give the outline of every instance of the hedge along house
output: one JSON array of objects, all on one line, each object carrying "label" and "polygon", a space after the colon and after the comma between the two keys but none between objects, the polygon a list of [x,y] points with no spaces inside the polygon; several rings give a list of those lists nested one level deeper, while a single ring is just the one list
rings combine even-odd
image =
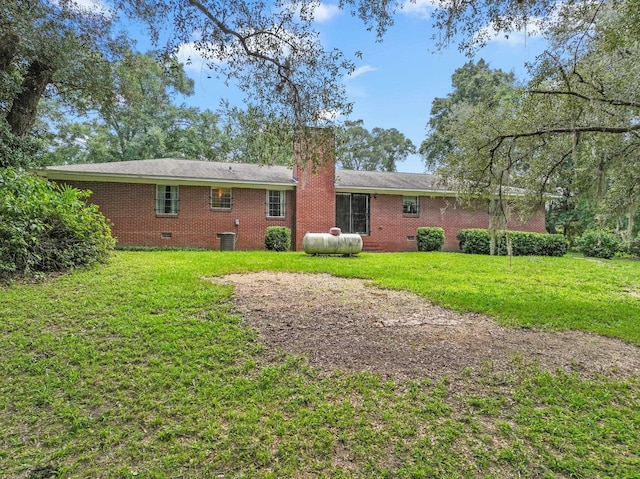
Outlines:
[{"label": "hedge along house", "polygon": [[[488,204],[471,210],[461,207],[454,192],[439,188],[436,175],[336,170],[334,147],[325,143],[321,162],[303,164],[298,153],[293,167],[171,159],[158,159],[45,167],[37,172],[49,179],[93,192],[90,199],[112,223],[112,231],[120,246],[180,247],[221,248],[221,239],[234,238],[233,248],[242,250],[263,249],[266,230],[268,226],[285,226],[292,230],[292,249],[302,250],[302,238],[306,232],[325,232],[337,225],[343,232],[362,234],[364,251],[416,251],[416,230],[422,226],[441,226],[445,232],[445,250],[458,251],[457,231],[468,228],[487,228],[489,223]],[[527,224],[512,219],[507,226],[513,230],[545,232],[544,210],[542,206],[540,210]]]}]

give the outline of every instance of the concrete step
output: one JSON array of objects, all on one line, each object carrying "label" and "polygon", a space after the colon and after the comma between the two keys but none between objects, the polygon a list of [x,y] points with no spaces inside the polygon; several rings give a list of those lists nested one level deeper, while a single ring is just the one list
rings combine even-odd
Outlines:
[{"label": "concrete step", "polygon": [[379,243],[375,242],[363,242],[363,252],[383,252],[384,248]]}]

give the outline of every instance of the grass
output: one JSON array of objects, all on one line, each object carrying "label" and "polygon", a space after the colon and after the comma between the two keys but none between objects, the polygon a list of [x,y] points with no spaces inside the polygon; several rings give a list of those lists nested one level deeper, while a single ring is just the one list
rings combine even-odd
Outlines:
[{"label": "grass", "polygon": [[591,261],[580,258],[515,258],[511,268],[508,259],[440,253],[363,254],[356,258],[312,257],[297,253],[167,251],[163,252],[118,252],[108,265],[30,285],[12,285],[0,291],[0,477],[23,478],[72,477],[146,478],[175,477],[249,478],[314,477],[341,478],[364,477],[415,478],[438,477],[640,477],[640,380],[600,377],[587,380],[561,371],[547,372],[513,359],[512,373],[504,374],[487,367],[458,378],[400,382],[368,374],[320,374],[306,365],[305,359],[265,349],[235,314],[231,302],[232,288],[200,280],[204,276],[263,270],[325,272],[342,276],[372,278],[380,287],[405,289],[457,310],[484,312],[511,326],[588,330],[640,345],[640,263],[631,261]]}]

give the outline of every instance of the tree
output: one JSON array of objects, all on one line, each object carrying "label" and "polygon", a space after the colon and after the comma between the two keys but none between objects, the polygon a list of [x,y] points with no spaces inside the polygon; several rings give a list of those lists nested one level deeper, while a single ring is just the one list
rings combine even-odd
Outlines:
[{"label": "tree", "polygon": [[162,145],[165,136],[164,132],[178,127],[176,113],[171,100],[171,92],[186,95],[193,94],[193,81],[186,76],[181,65],[170,57],[160,64],[151,54],[141,54],[127,51],[122,59],[112,65],[112,75],[117,102],[103,104],[98,108],[99,120],[97,126],[106,128],[113,139],[113,159],[126,160],[157,157],[156,151],[163,151]]},{"label": "tree", "polygon": [[81,117],[82,122],[71,122],[52,101],[44,103],[47,115],[56,126],[51,145],[42,162],[53,164],[60,163],[118,161],[177,156],[184,158],[290,165],[293,157],[293,142],[292,131],[284,122],[271,119],[255,108],[240,109],[223,102],[218,112],[205,111],[174,104],[176,95],[191,95],[194,84],[185,74],[183,65],[162,55],[136,53],[128,50],[122,59],[111,64],[111,83],[118,101],[102,104],[91,117]]},{"label": "tree", "polygon": [[[253,2],[246,0],[188,0],[182,1],[106,0],[113,8],[109,15],[79,13],[72,0],[10,0],[3,3],[2,31],[7,33],[0,42],[0,65],[24,65],[19,76],[38,85],[55,85],[55,76],[67,71],[62,65],[70,65],[72,71],[90,72],[90,65],[100,65],[106,50],[95,41],[110,38],[96,30],[125,15],[146,22],[152,39],[166,41],[166,55],[172,55],[181,46],[188,43],[204,56],[212,68],[227,81],[234,81],[247,95],[247,105],[258,110],[267,118],[285,126],[285,138],[292,130],[305,131],[299,127],[330,124],[337,115],[351,110],[341,78],[353,68],[353,63],[337,50],[324,50],[313,23],[317,0],[302,0],[270,2]],[[493,33],[507,35],[535,23],[535,28],[550,32],[558,25],[578,24],[582,34],[590,35],[592,21],[572,22],[609,3],[544,0],[487,0],[478,2],[469,0],[445,0],[434,5],[432,15],[435,25],[441,32],[441,46],[460,38],[460,47],[469,50],[482,43]],[[339,5],[361,18],[369,29],[376,29],[380,39],[393,21],[393,13],[403,3],[395,0],[342,0]],[[612,5],[616,12],[625,12],[625,37],[631,39],[638,28],[633,22],[637,17],[638,0],[622,0]],[[40,44],[39,53],[22,62],[13,61],[21,55],[10,39],[19,30],[34,34],[17,36],[32,39],[25,44]],[[87,61],[67,62],[69,55],[64,55],[55,61],[47,58],[45,46],[59,44],[65,48],[48,48],[55,52],[85,52]],[[22,88],[35,100],[50,88]],[[86,74],[86,80],[98,79],[100,75]],[[24,132],[31,119],[15,131]],[[609,42],[621,41],[614,35],[609,35]],[[17,97],[16,91],[11,90],[10,103]],[[32,112],[35,102],[24,102],[31,105],[27,110]],[[100,48],[85,48],[94,44]],[[74,44],[80,48],[70,48]]]},{"label": "tree", "polygon": [[634,0],[614,4],[604,3],[566,4],[555,21],[547,23],[550,47],[532,68],[532,78],[517,102],[504,104],[499,109],[471,107],[457,109],[454,123],[447,125],[448,138],[455,138],[455,144],[447,150],[445,165],[440,171],[446,175],[451,185],[468,193],[479,194],[483,191],[494,194],[506,191],[511,186],[524,187],[529,194],[526,203],[532,205],[544,200],[547,192],[563,191],[564,197],[578,205],[589,200],[596,221],[602,226],[612,221],[623,211],[626,216],[625,225],[627,236],[631,237],[637,202],[637,175],[628,173],[637,171],[640,94],[636,79],[640,68],[634,60],[639,53],[637,39],[630,33],[639,29],[620,13],[639,3]]},{"label": "tree", "polygon": [[287,123],[288,128],[327,124],[336,113],[348,113],[350,106],[340,79],[354,67],[339,50],[328,51],[323,48],[313,27],[313,17],[318,1],[277,2],[275,6],[270,2],[190,0],[182,2],[160,2],[148,0],[112,0],[116,9],[145,22],[153,38],[158,39],[160,35],[168,35],[167,52],[176,51],[181,45],[189,44],[207,60],[208,66],[229,81],[234,81],[246,94],[246,104],[259,110],[264,116]]},{"label": "tree", "polygon": [[[486,169],[476,163],[481,157],[470,156],[477,142],[483,142],[495,132],[500,131],[513,116],[519,93],[513,74],[493,69],[481,58],[477,63],[469,62],[455,71],[452,77],[453,91],[445,98],[434,98],[429,122],[430,134],[419,148],[428,169],[437,169],[457,191],[470,191],[472,198],[484,197],[488,202],[490,241],[490,253],[495,254],[497,232],[506,229],[508,219],[511,214],[511,206],[507,195],[503,194],[513,180],[512,166],[502,158],[497,158],[492,168]],[[507,237],[507,249],[511,248],[509,236]]]},{"label": "tree", "polygon": [[55,96],[67,107],[81,112],[110,98],[111,87],[108,78],[107,59],[115,47],[125,41],[123,36],[117,43],[111,43],[110,31],[111,19],[103,15],[81,10],[70,1],[22,0],[7,0],[0,7],[0,114],[0,146],[3,154],[0,160],[0,166],[7,166],[26,160],[26,155],[13,155],[15,151],[29,144],[29,136],[37,118],[38,106],[42,97],[46,95]]},{"label": "tree", "polygon": [[193,81],[186,76],[182,65],[173,59],[162,57],[158,58],[151,53],[143,54],[127,51],[120,60],[111,63],[111,81],[117,101],[102,103],[90,119],[82,117],[83,123],[69,123],[67,116],[57,114],[55,120],[57,126],[53,149],[45,156],[48,163],[118,161],[177,156],[182,157],[216,159],[220,154],[221,133],[217,126],[218,117],[211,112],[175,105],[173,98],[177,95],[189,95],[193,93]]},{"label": "tree", "polygon": [[394,128],[389,129],[373,128],[372,135],[374,148],[377,158],[377,165],[376,170],[393,172],[397,171],[397,163],[407,160],[407,155],[416,153],[415,145],[399,131]]},{"label": "tree", "polygon": [[452,137],[449,128],[456,107],[462,104],[476,105],[481,104],[491,108],[499,104],[502,100],[510,98],[517,94],[514,73],[506,73],[501,70],[494,70],[481,58],[477,63],[471,61],[455,71],[452,76],[452,92],[444,98],[434,98],[428,123],[429,129],[428,135],[421,145],[419,150],[425,160],[425,164],[428,169],[436,168],[445,161],[447,156],[454,147],[455,138]]},{"label": "tree", "polygon": [[336,159],[339,166],[344,169],[357,170],[368,170],[375,169],[375,162],[372,157],[373,153],[372,135],[364,126],[363,120],[356,120],[358,121],[345,122],[344,128],[339,131],[337,137],[337,146]]},{"label": "tree", "polygon": [[245,109],[230,106],[227,102],[223,102],[220,110],[221,126],[225,143],[223,159],[227,161],[291,166],[294,152],[293,130],[284,120],[271,118],[258,109],[250,106]]},{"label": "tree", "polygon": [[362,119],[356,121],[346,122],[344,128],[339,131],[337,142],[338,146],[336,155],[339,166],[344,169],[371,171],[396,171],[398,162],[406,160],[407,156],[416,152],[415,145],[395,128],[389,129],[375,128],[370,132],[364,127]]}]

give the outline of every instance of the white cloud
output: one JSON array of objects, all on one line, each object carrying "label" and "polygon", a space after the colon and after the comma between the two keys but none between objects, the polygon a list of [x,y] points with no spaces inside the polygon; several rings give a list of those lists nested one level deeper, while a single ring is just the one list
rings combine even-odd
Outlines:
[{"label": "white cloud", "polygon": [[346,77],[349,79],[353,79],[366,73],[375,71],[378,69],[369,65],[365,65],[357,68]]},{"label": "white cloud", "polygon": [[304,7],[294,0],[289,0],[289,2],[284,4],[282,8],[297,15],[307,21],[311,20],[316,23],[323,23],[331,20],[342,13],[342,8],[338,5],[321,2],[315,2],[305,3]]},{"label": "white cloud", "polygon": [[333,110],[323,109],[317,112],[317,119],[320,121],[324,121],[333,122],[335,121],[342,116],[343,116],[341,112],[337,110]]},{"label": "white cloud", "polygon": [[105,9],[105,6],[101,1],[97,0],[73,0],[73,4],[74,3],[79,7],[86,10]]},{"label": "white cloud", "polygon": [[211,63],[213,60],[207,60],[196,48],[195,43],[191,42],[180,45],[176,55],[179,62],[183,64],[186,71],[201,73],[204,70],[210,70],[206,63]]},{"label": "white cloud", "polygon": [[72,8],[74,7],[84,13],[90,13],[99,14],[105,16],[109,16],[109,9],[105,3],[101,0],[54,0],[51,2],[59,6],[68,6]]},{"label": "white cloud", "polygon": [[497,32],[493,26],[488,26],[481,29],[476,36],[476,37],[480,36],[487,39],[488,42],[492,42],[515,46],[526,44],[527,39],[541,36],[543,33],[540,27],[538,19],[531,19],[519,30],[507,33],[501,32]]},{"label": "white cloud", "polygon": [[330,4],[320,3],[318,7],[314,10],[314,22],[322,23],[330,20],[337,16],[342,12],[338,5]]},{"label": "white cloud", "polygon": [[439,0],[405,0],[401,6],[403,13],[411,15],[415,15],[421,18],[429,18],[433,10],[440,5]]}]

